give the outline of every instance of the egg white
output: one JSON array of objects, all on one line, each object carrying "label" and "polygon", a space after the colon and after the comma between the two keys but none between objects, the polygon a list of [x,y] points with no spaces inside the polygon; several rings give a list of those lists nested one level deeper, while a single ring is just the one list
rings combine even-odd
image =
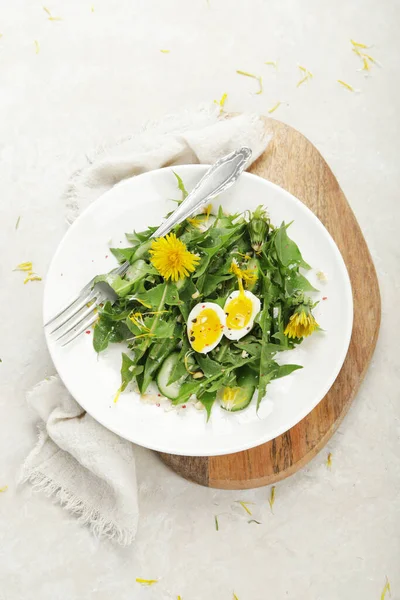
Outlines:
[{"label": "egg white", "polygon": [[[254,325],[255,318],[260,311],[261,307],[261,303],[258,297],[251,292],[246,289],[244,292],[247,298],[251,300],[252,305],[252,309],[250,319],[246,326],[240,329],[230,329],[225,325],[223,332],[226,337],[231,340],[239,340],[250,332]],[[229,303],[238,296],[240,292],[239,290],[236,290],[230,294],[226,301],[224,308],[224,313],[226,314]]]},{"label": "egg white", "polygon": [[224,310],[217,304],[212,302],[202,302],[195,305],[189,315],[187,323],[187,333],[189,341],[192,344],[190,341],[190,333],[192,329],[191,325],[193,320],[197,318],[202,311],[206,309],[210,309],[215,312],[220,322],[221,326],[221,330],[220,334],[216,340],[211,344],[204,347],[202,351],[196,350],[197,352],[205,354],[209,352],[215,348],[221,341],[226,323],[226,318]]}]

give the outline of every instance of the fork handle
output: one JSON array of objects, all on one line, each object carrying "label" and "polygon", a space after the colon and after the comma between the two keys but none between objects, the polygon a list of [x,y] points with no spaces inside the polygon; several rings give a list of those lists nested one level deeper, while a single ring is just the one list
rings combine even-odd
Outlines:
[{"label": "fork handle", "polygon": [[176,225],[180,223],[196,211],[202,206],[226,190],[234,184],[242,173],[246,166],[252,154],[251,148],[243,147],[225,156],[220,159],[210,167],[202,178],[185,199],[178,207],[154,233],[151,237],[161,237],[165,235]]},{"label": "fork handle", "polygon": [[[225,156],[220,159],[210,167],[202,178],[179,206],[151,236],[152,238],[165,236],[175,225],[180,223],[187,218],[205,204],[220,194],[225,191],[235,183],[242,173],[251,157],[252,153],[251,149],[247,147],[243,147]],[[116,270],[116,274],[121,276],[125,274],[130,264],[128,260]]]}]

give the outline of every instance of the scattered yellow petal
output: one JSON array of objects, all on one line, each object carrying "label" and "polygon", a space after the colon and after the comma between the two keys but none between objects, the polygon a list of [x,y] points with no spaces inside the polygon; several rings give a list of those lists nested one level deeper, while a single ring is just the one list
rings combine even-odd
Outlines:
[{"label": "scattered yellow petal", "polygon": [[248,513],[251,517],[252,513],[248,507],[249,503],[250,505],[255,504],[251,502],[237,501],[243,508],[246,511],[247,515]]},{"label": "scattered yellow petal", "polygon": [[327,458],[326,465],[328,469],[331,469],[332,465],[332,453],[329,452]]},{"label": "scattered yellow petal", "polygon": [[271,511],[273,512],[273,507],[275,500],[275,486],[272,486],[270,494],[270,497],[268,501],[270,506]]},{"label": "scattered yellow petal", "polygon": [[91,7],[91,11],[93,14],[95,10],[93,4]]},{"label": "scattered yellow petal", "polygon": [[27,277],[25,278],[23,283],[25,284],[32,281],[42,281],[42,278],[36,274],[31,272],[29,272]]},{"label": "scattered yellow petal", "polygon": [[164,54],[170,53],[170,50],[166,49],[161,49],[160,52],[162,53],[166,53]]},{"label": "scattered yellow petal", "polygon": [[276,69],[278,68],[278,64],[277,61],[267,61],[263,64],[270,66],[272,66]]},{"label": "scattered yellow petal", "polygon": [[38,54],[40,50],[40,46],[38,41],[36,40],[34,40],[35,48],[35,53]]},{"label": "scattered yellow petal", "polygon": [[386,594],[388,591],[390,596],[391,596],[391,590],[389,581],[386,575],[386,580],[385,585],[382,591],[381,596],[381,600],[385,600]]},{"label": "scattered yellow petal", "polygon": [[361,48],[366,49],[370,47],[362,43],[357,42],[352,39],[350,40],[352,45],[357,48]]},{"label": "scattered yellow petal", "polygon": [[337,80],[338,83],[350,91],[353,92],[355,91],[353,87],[349,84],[341,80]]},{"label": "scattered yellow petal", "polygon": [[368,61],[364,56],[363,61],[363,65],[362,70],[364,71],[368,71],[370,70],[370,66]]},{"label": "scattered yellow petal", "polygon": [[4,485],[1,489],[0,487],[0,493],[7,491],[8,487],[6,484],[5,487]]},{"label": "scattered yellow petal", "polygon": [[353,46],[352,50],[354,53],[360,57],[362,57],[362,53],[361,52],[358,48],[354,47]]},{"label": "scattered yellow petal", "polygon": [[307,75],[301,79],[297,84],[296,87],[300,87],[300,85],[301,85],[309,79],[309,78]]},{"label": "scattered yellow petal", "polygon": [[136,582],[144,586],[150,586],[158,582],[158,580],[152,579],[148,580],[146,579],[136,578]]},{"label": "scattered yellow petal", "polygon": [[271,114],[277,110],[280,106],[282,104],[279,100],[272,108],[268,110],[268,113]]},{"label": "scattered yellow petal", "polygon": [[239,600],[238,596],[234,593],[233,594],[233,600]]},{"label": "scattered yellow petal", "polygon": [[214,99],[214,103],[220,106],[220,115],[223,111],[223,109],[228,96],[228,94],[226,93],[224,93],[219,101],[215,100]]},{"label": "scattered yellow petal", "polygon": [[21,217],[20,215],[17,219],[15,226],[16,231],[17,230],[19,226],[21,218]]},{"label": "scattered yellow petal", "polygon": [[18,264],[14,271],[25,271],[27,272],[32,271],[33,265],[32,267],[32,262],[28,261],[30,262],[25,262]]},{"label": "scattered yellow petal", "polygon": [[177,600],[182,600],[181,596],[179,594],[177,597]]},{"label": "scattered yellow petal", "polygon": [[121,387],[118,389],[113,401],[115,403],[119,402],[118,401],[122,390],[121,391]]},{"label": "scattered yellow petal", "polygon": [[369,55],[364,53],[362,54],[360,53],[362,57],[364,57],[370,61],[371,63],[379,65],[378,61],[376,61],[373,57]]},{"label": "scattered yellow petal", "polygon": [[53,21],[60,21],[63,19],[60,17],[54,17],[51,13],[51,12],[47,7],[43,6],[43,10],[48,14],[48,20]]},{"label": "scattered yellow petal", "polygon": [[215,527],[216,531],[219,531],[219,525],[218,518],[215,514],[214,518],[215,522]]},{"label": "scattered yellow petal", "polygon": [[4,37],[3,36],[2,32],[1,34],[0,32],[0,38]]},{"label": "scattered yellow petal", "polygon": [[262,93],[263,89],[262,81],[262,77],[245,71],[239,70],[237,70],[236,73],[240,75],[252,78],[258,81],[259,85],[259,91],[256,92],[257,95]]}]

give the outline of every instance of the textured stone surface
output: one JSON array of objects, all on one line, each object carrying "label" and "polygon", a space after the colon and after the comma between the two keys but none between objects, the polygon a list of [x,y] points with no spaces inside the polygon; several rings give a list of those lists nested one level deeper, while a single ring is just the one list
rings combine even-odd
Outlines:
[{"label": "textured stone surface", "polygon": [[[166,599],[199,600],[231,600],[233,589],[240,600],[293,599],[349,600],[379,598],[387,574],[394,598],[400,597],[400,507],[398,330],[400,323],[398,305],[399,149],[398,6],[388,0],[321,3],[316,0],[268,2],[253,0],[243,3],[221,0],[160,0],[110,3],[105,0],[86,2],[54,0],[48,8],[63,21],[49,21],[39,2],[3,2],[0,7],[0,181],[1,273],[0,410],[0,487],[7,484],[10,489],[0,495],[0,600]],[[343,425],[325,450],[305,470],[277,485],[273,515],[268,506],[269,488],[245,492],[223,492],[198,487],[171,473],[152,453],[138,448],[137,462],[140,491],[141,523],[136,543],[126,550],[95,541],[74,519],[45,498],[14,486],[18,467],[35,440],[35,423],[25,404],[24,394],[33,384],[53,372],[41,329],[42,283],[22,284],[23,274],[11,272],[17,262],[32,260],[37,271],[43,275],[66,227],[60,196],[68,177],[94,146],[134,130],[143,122],[179,108],[218,98],[228,91],[227,109],[265,112],[279,100],[289,102],[273,114],[303,132],[316,145],[331,166],[360,223],[376,265],[381,286],[383,310],[380,340],[368,375]],[[350,38],[375,45],[369,52],[384,65],[365,80],[349,43]],[[264,94],[252,95],[257,83],[235,74],[237,68],[264,75]],[[263,525],[252,524],[235,500],[254,501],[253,514]],[[297,88],[299,61],[314,73],[314,79]],[[144,591],[134,578],[161,578],[157,585]],[[354,95],[338,85],[340,78],[362,91]],[[262,63],[279,58],[279,72]],[[329,450],[334,458],[331,471],[324,465]],[[215,532],[214,515],[219,514],[219,531]],[[34,39],[40,43],[39,54],[35,53]]]}]

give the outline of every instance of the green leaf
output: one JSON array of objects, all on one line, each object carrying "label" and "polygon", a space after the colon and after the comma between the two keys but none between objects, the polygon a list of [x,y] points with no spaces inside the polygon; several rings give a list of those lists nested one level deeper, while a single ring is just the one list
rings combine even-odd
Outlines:
[{"label": "green leaf", "polygon": [[315,291],[319,291],[313,287],[307,279],[302,274],[291,271],[289,275],[286,278],[286,289],[288,294],[291,295],[297,291],[310,292]]},{"label": "green leaf", "polygon": [[181,191],[182,195],[182,202],[188,195],[188,193],[183,182],[183,181],[179,175],[174,171],[173,172],[177,180],[178,189]]},{"label": "green leaf", "polygon": [[259,322],[262,332],[262,346],[260,358],[259,375],[259,383],[257,399],[257,410],[266,392],[266,388],[272,377],[272,373],[269,368],[269,363],[271,359],[271,355],[268,349],[270,337],[271,319],[269,312],[270,308],[270,281],[263,276],[262,281],[264,300],[264,307],[260,314]]},{"label": "green leaf", "polygon": [[93,342],[93,346],[96,352],[99,353],[105,350],[109,344],[111,332],[112,322],[100,318],[96,324],[94,328]]},{"label": "green leaf", "polygon": [[206,377],[210,377],[217,374],[221,374],[221,365],[213,360],[209,357],[201,354],[197,352],[195,356],[196,361],[200,368],[203,372]]},{"label": "green leaf", "polygon": [[94,348],[97,353],[104,351],[107,347],[109,343],[118,342],[122,341],[126,337],[124,333],[125,327],[124,323],[118,321],[115,322],[101,315],[94,328],[93,343]]},{"label": "green leaf", "polygon": [[116,293],[118,296],[123,297],[130,293],[135,283],[124,279],[120,276],[115,273],[111,272],[104,275],[100,275],[95,278],[94,283],[95,284],[103,282],[107,283]]},{"label": "green leaf", "polygon": [[134,247],[129,247],[127,248],[110,248],[110,250],[114,256],[115,256],[119,263],[125,263],[123,262],[128,261],[130,262],[135,252],[136,248]]},{"label": "green leaf", "polygon": [[303,368],[302,366],[294,364],[287,364],[283,365],[278,365],[274,366],[273,379],[276,379],[284,377],[290,374],[295,371]]},{"label": "green leaf", "polygon": [[168,338],[173,337],[176,323],[176,318],[165,320],[165,318],[169,315],[159,314],[149,317],[144,317],[144,323],[146,328],[152,332],[153,339],[160,338]]},{"label": "green leaf", "polygon": [[203,295],[206,297],[210,295],[217,290],[218,285],[225,281],[234,279],[234,274],[226,275],[214,275],[206,274],[205,280],[202,289]]},{"label": "green leaf", "polygon": [[309,270],[310,267],[304,260],[296,243],[287,236],[287,229],[291,224],[286,225],[283,223],[280,228],[275,231],[274,240],[274,244],[278,258],[281,264],[286,267],[292,264],[297,264]]},{"label": "green leaf", "polygon": [[136,365],[135,361],[132,360],[126,353],[122,353],[121,378],[121,386],[120,390],[121,392],[125,390],[127,386],[132,380],[135,376],[143,372],[143,365]]},{"label": "green leaf", "polygon": [[[185,364],[185,357],[187,353],[190,349],[190,346],[186,335],[183,335],[182,343],[182,347],[180,350],[179,358],[175,366],[172,371],[169,379],[167,383],[169,385],[173,383],[182,377],[188,374]],[[187,359],[189,365],[193,366],[195,362],[191,354]]]},{"label": "green leaf", "polygon": [[205,392],[199,397],[199,401],[202,403],[206,410],[207,416],[207,423],[211,415],[211,411],[216,399],[217,394],[216,390],[215,392]]},{"label": "green leaf", "polygon": [[154,309],[158,308],[162,297],[164,297],[164,303],[168,305],[174,305],[179,306],[184,303],[180,298],[176,285],[172,284],[162,283],[142,293],[137,293],[136,298],[148,306],[150,306]]}]

